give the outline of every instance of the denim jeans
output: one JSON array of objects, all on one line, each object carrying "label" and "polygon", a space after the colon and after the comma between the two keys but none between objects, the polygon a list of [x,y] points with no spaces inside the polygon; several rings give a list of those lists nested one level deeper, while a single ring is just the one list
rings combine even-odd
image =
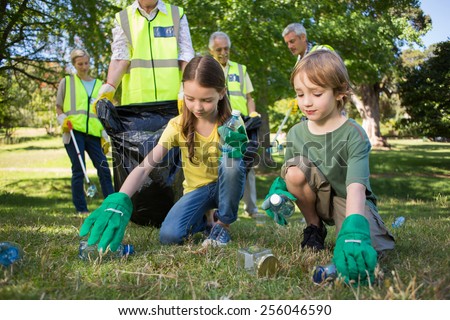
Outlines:
[{"label": "denim jeans", "polygon": [[160,231],[160,242],[163,244],[181,244],[190,235],[205,230],[206,226],[206,221],[205,214],[208,210],[218,208],[217,214],[220,221],[226,224],[230,224],[236,221],[239,207],[239,202],[243,195],[246,175],[245,164],[242,159],[233,159],[224,156],[220,161],[218,181],[214,182],[194,190],[182,196],[170,210],[162,224]]},{"label": "denim jeans", "polygon": [[[78,147],[84,164],[85,164],[85,150],[91,159],[94,166],[97,170],[102,192],[105,198],[114,191],[112,183],[111,174],[106,157],[103,153],[101,146],[100,138],[77,131],[73,130]],[[70,144],[64,144],[72,164],[72,177],[71,181],[72,197],[73,204],[78,212],[88,212],[83,183],[84,185],[84,175],[73,140],[71,138]]]}]

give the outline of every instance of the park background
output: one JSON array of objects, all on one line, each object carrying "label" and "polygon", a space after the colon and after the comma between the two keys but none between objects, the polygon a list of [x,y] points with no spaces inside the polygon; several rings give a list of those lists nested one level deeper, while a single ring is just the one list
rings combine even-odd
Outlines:
[{"label": "park background", "polygon": [[[89,264],[77,259],[78,230],[83,218],[74,214],[70,198],[70,164],[63,148],[54,110],[57,85],[62,76],[71,70],[68,54],[75,47],[86,47],[92,58],[92,76],[105,79],[110,54],[112,16],[131,1],[105,1],[21,0],[1,3],[0,21],[2,40],[0,47],[0,240],[20,242],[26,254],[21,265],[3,272],[0,278],[0,299],[367,299],[448,299],[450,295],[449,263],[450,225],[449,207],[450,149],[448,142],[450,118],[450,47],[448,21],[443,36],[431,43],[422,42],[434,27],[434,17],[424,9],[432,2],[442,15],[449,1],[424,1],[423,11],[420,1],[405,0],[373,1],[241,1],[225,0],[203,1],[169,1],[186,8],[195,52],[206,55],[209,35],[218,29],[228,33],[232,41],[231,60],[247,65],[255,90],[254,97],[263,119],[263,132],[274,134],[289,108],[294,94],[289,84],[289,73],[295,61],[283,42],[280,31],[292,21],[305,24],[310,42],[332,45],[345,61],[355,88],[356,98],[345,110],[364,126],[374,147],[371,157],[372,185],[380,201],[380,212],[388,227],[397,216],[406,216],[406,223],[402,229],[393,231],[397,237],[397,250],[380,265],[374,285],[356,290],[338,282],[333,285],[313,286],[310,276],[315,265],[330,261],[334,238],[333,227],[327,239],[327,251],[316,255],[298,251],[303,223],[298,211],[287,228],[281,228],[269,220],[262,228],[256,229],[253,221],[242,215],[233,232],[236,241],[222,251],[203,251],[196,238],[182,246],[161,247],[157,241],[158,229],[129,225],[125,240],[134,244],[138,253],[133,259]],[[237,270],[235,256],[237,249],[254,244],[271,248],[281,261],[279,276],[274,279],[258,279]],[[274,155],[275,166],[257,168],[258,203],[262,201],[283,160],[282,155]],[[292,114],[284,128],[284,133],[299,120],[300,114]],[[263,134],[262,146],[268,146],[270,134]],[[91,210],[102,202],[97,197],[90,204]],[[118,91],[115,103],[120,104]]]}]

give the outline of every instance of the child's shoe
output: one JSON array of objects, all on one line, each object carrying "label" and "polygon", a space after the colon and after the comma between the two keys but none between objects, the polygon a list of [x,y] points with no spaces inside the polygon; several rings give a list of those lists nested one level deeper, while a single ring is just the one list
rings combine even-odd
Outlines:
[{"label": "child's shoe", "polygon": [[231,240],[230,234],[228,230],[226,228],[219,224],[215,224],[212,229],[207,239],[204,240],[202,244],[203,247],[212,246],[214,247],[219,246],[226,246]]}]

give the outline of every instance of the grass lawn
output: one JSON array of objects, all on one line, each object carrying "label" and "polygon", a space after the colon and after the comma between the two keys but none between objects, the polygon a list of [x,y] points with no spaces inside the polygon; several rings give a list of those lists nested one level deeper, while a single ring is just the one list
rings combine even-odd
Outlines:
[{"label": "grass lawn", "polygon": [[[419,140],[389,140],[393,147],[390,151],[372,151],[371,158],[372,187],[379,199],[380,214],[397,239],[396,250],[390,253],[377,267],[375,284],[355,289],[338,281],[332,284],[316,285],[311,281],[312,271],[316,265],[329,263],[335,241],[334,227],[328,227],[327,250],[317,253],[299,250],[304,225],[298,210],[287,227],[280,227],[268,219],[263,227],[256,227],[255,222],[245,216],[241,207],[238,221],[232,225],[232,243],[225,248],[204,250],[201,245],[201,236],[195,236],[182,246],[161,246],[158,240],[158,229],[129,224],[123,242],[135,245],[136,254],[128,259],[86,262],[78,258],[79,228],[84,218],[75,214],[70,195],[70,164],[60,138],[38,135],[22,137],[14,144],[0,144],[0,241],[11,241],[19,243],[25,252],[24,259],[11,268],[0,270],[0,299],[179,299],[267,299],[271,300],[312,299],[450,299],[450,214],[449,210],[450,184],[450,144],[426,142]],[[272,250],[280,261],[280,270],[275,278],[257,278],[237,268],[237,249],[255,244]],[[261,203],[272,181],[277,175],[283,159],[278,156],[276,168],[268,170],[257,169],[258,202]],[[397,216],[405,216],[405,226],[392,230],[391,224]],[[94,198],[89,205],[92,211],[101,204],[102,198]],[[90,177],[99,186],[92,164],[88,163]]]}]

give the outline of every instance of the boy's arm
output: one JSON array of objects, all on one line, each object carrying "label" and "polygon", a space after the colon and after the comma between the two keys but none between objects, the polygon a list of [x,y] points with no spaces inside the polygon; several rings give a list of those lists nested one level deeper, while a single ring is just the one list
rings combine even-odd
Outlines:
[{"label": "boy's arm", "polygon": [[352,183],[347,186],[346,210],[346,217],[350,216],[349,215],[358,213],[361,214],[364,212],[365,208],[366,194],[365,196],[366,187],[359,183]]},{"label": "boy's arm", "polygon": [[374,272],[377,261],[377,253],[373,247],[371,242],[369,221],[364,217],[366,196],[365,195],[366,187],[359,183],[352,183],[347,186],[346,216],[336,241],[336,245],[334,250],[333,261],[336,266],[337,270],[344,278],[347,283],[353,281],[357,284],[366,284],[374,282]]}]

